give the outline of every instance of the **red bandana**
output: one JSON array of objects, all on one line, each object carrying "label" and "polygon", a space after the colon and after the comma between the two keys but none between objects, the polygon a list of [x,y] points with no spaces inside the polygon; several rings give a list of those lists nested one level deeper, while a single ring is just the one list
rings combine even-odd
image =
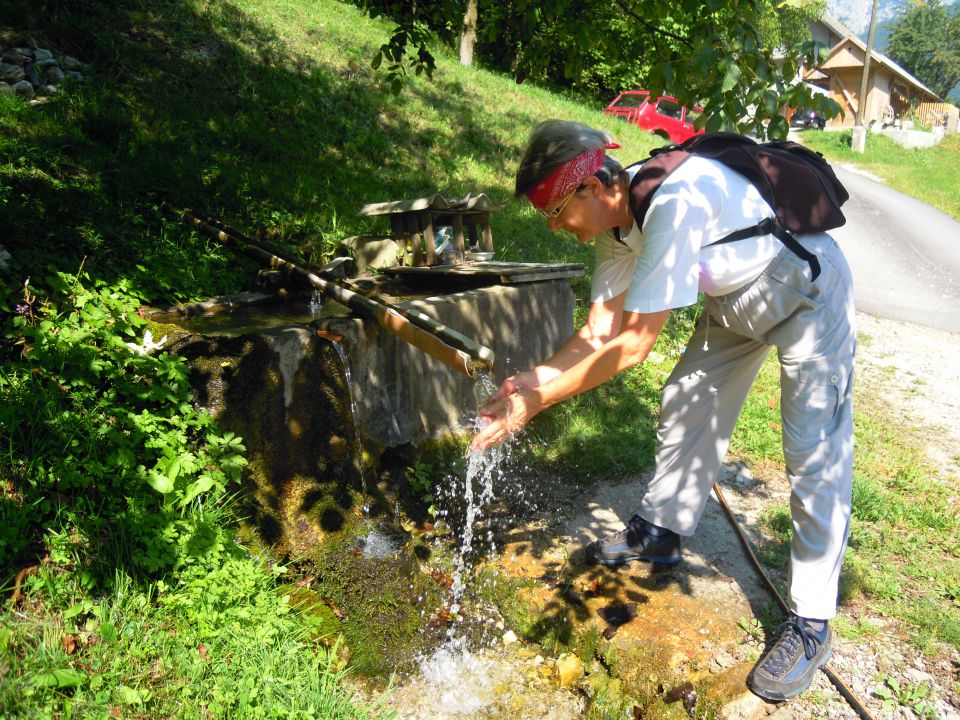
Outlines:
[{"label": "red bandana", "polygon": [[[545,178],[537,183],[528,190],[526,194],[533,206],[539,209],[543,209],[559,200],[579,186],[583,180],[597,172],[602,166],[605,153],[603,148],[587,151],[575,157],[557,168]],[[610,143],[604,146],[608,149],[620,148],[618,144]]]}]

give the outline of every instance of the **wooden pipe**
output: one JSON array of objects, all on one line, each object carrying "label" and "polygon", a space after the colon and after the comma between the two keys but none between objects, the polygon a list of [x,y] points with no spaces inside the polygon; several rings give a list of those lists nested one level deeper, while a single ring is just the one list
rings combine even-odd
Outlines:
[{"label": "wooden pipe", "polygon": [[362,293],[346,287],[346,283],[330,277],[322,277],[260,247],[249,239],[217,222],[203,219],[188,212],[177,213],[205,234],[218,241],[235,247],[248,256],[275,269],[281,269],[304,278],[313,287],[366,318],[373,319],[385,330],[423,351],[471,379],[476,380],[480,373],[490,371],[494,361],[494,352],[418,311],[399,307],[371,293]]}]

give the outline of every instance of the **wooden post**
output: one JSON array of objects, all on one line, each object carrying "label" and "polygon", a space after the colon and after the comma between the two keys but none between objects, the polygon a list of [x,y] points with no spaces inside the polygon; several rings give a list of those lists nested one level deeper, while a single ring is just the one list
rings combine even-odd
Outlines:
[{"label": "wooden post", "polygon": [[423,216],[426,220],[424,230],[424,241],[426,252],[426,263],[429,267],[437,265],[437,257],[432,214],[427,210]]},{"label": "wooden post", "polygon": [[462,215],[458,213],[454,213],[452,217],[452,223],[454,238],[454,245],[457,256],[457,261],[460,262],[464,259],[465,254],[463,224],[463,220]]},{"label": "wooden post", "polygon": [[410,254],[412,249],[410,246],[409,240],[401,216],[396,214],[390,214],[389,216],[391,227],[391,232],[395,241],[402,244],[403,248],[402,260],[401,265],[409,265],[411,262]]},{"label": "wooden post", "polygon": [[413,255],[413,265],[418,267],[424,265],[422,241],[415,216],[405,212],[402,216],[409,243],[412,243]]},{"label": "wooden post", "polygon": [[468,217],[465,218],[467,226],[470,245],[470,248],[479,247],[478,231],[475,217]]},{"label": "wooden post", "polygon": [[483,214],[479,219],[481,226],[483,241],[483,250],[486,252],[492,252],[493,250],[492,232],[490,224],[490,218],[488,214]]}]

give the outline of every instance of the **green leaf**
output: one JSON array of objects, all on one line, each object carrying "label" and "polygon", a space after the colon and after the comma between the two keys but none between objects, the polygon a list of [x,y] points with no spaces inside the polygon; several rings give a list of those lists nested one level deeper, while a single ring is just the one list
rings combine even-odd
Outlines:
[{"label": "green leaf", "polygon": [[100,631],[101,640],[105,643],[110,644],[116,643],[118,637],[118,633],[115,626],[111,623],[107,621],[101,622]]},{"label": "green leaf", "polygon": [[70,619],[77,616],[84,611],[84,604],[75,604],[66,609],[63,614],[63,619]]},{"label": "green leaf", "polygon": [[736,86],[740,79],[741,73],[739,66],[734,63],[730,63],[726,70],[721,88],[723,92],[727,92]]},{"label": "green leaf", "polygon": [[86,675],[71,668],[62,668],[40,673],[30,678],[29,684],[35,687],[50,688],[56,688],[75,687],[81,685],[86,679]]},{"label": "green leaf", "polygon": [[150,471],[147,477],[147,482],[158,492],[165,495],[170,493],[174,488],[174,482],[168,477],[154,471]]},{"label": "green leaf", "polygon": [[122,703],[126,705],[136,705],[144,703],[144,699],[139,690],[123,685],[121,685],[116,689],[119,695]]}]

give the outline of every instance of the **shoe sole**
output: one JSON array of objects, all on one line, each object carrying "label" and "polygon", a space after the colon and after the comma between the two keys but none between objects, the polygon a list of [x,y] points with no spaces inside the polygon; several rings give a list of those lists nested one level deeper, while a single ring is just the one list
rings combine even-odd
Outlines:
[{"label": "shoe sole", "polygon": [[681,556],[664,558],[645,558],[641,557],[633,558],[618,558],[614,559],[602,558],[598,558],[594,556],[590,558],[592,563],[610,567],[617,567],[625,565],[631,562],[645,562],[658,565],[677,566],[681,560]]}]

